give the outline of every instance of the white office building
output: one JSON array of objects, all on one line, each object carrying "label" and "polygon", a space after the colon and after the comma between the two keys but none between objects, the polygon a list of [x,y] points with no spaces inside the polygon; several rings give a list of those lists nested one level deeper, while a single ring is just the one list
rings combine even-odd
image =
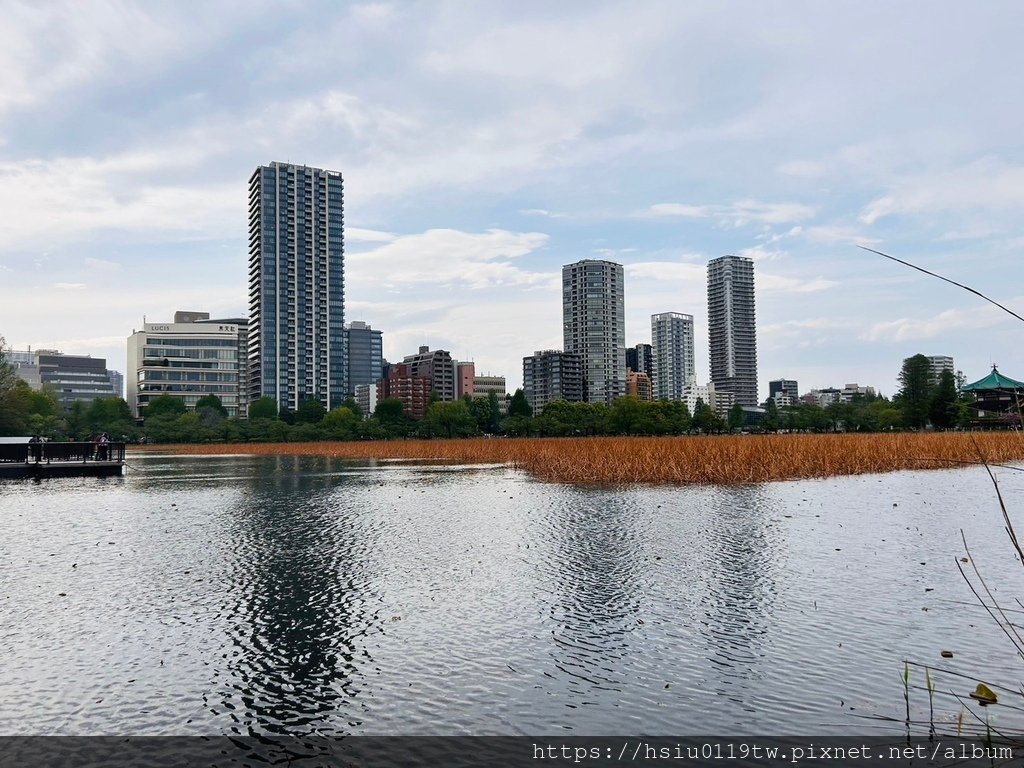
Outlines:
[{"label": "white office building", "polygon": [[230,416],[239,416],[240,392],[239,326],[234,323],[184,322],[180,323],[145,323],[142,331],[134,331],[127,341],[127,402],[136,419],[144,417],[145,406],[154,398],[167,395],[180,399],[188,410],[194,410],[197,400],[212,393],[218,397]]}]

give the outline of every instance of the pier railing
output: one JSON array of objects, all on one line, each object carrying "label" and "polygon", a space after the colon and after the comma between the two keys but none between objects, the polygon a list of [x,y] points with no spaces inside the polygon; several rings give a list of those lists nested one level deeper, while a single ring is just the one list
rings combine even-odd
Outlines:
[{"label": "pier railing", "polygon": [[0,463],[38,463],[98,461],[123,463],[125,455],[125,442],[114,442],[103,444],[88,442],[45,442],[38,443],[0,444]]}]

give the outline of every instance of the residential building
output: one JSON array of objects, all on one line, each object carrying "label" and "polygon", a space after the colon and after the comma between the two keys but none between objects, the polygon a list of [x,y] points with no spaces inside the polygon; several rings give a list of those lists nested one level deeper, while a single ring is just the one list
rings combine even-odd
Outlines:
[{"label": "residential building", "polygon": [[652,352],[654,373],[653,378],[654,398],[660,400],[681,400],[686,387],[695,382],[694,324],[692,315],[672,312],[651,315]]},{"label": "residential building", "polygon": [[433,390],[441,401],[449,402],[456,400],[457,391],[456,382],[456,368],[449,352],[445,350],[430,350],[428,346],[420,346],[418,354],[406,356],[403,362],[409,367],[410,375],[427,379],[430,385],[428,393]]},{"label": "residential building", "polygon": [[933,382],[937,384],[943,372],[948,371],[955,376],[954,359],[950,356],[928,356],[929,365],[930,365]]},{"label": "residential building", "polygon": [[377,382],[370,384],[357,384],[355,388],[354,398],[362,413],[364,418],[371,416],[375,410],[378,400],[378,391]]},{"label": "residential building", "polygon": [[523,388],[524,394],[534,413],[539,414],[548,403],[561,400],[572,402],[584,402],[584,390],[582,360],[581,355],[555,350],[542,350],[523,358]]},{"label": "residential building", "polygon": [[824,408],[831,404],[841,402],[842,390],[832,387],[825,387],[827,388],[813,389],[800,398],[801,401],[820,406]]},{"label": "residential building", "polygon": [[142,331],[133,331],[127,342],[127,402],[135,418],[144,418],[144,409],[153,398],[166,395],[180,399],[187,410],[194,410],[197,400],[208,395],[217,395],[229,416],[240,416],[240,404],[244,399],[240,392],[239,373],[245,359],[240,359],[238,325],[228,322],[197,321],[178,323],[145,323]]},{"label": "residential building", "polygon": [[363,384],[375,386],[376,382],[380,377],[383,359],[382,352],[382,331],[373,329],[369,324],[359,321],[353,321],[344,326],[345,345],[347,358],[347,379],[346,392],[354,395],[358,386]]},{"label": "residential building", "polygon": [[645,373],[651,380],[653,385],[655,378],[654,373],[653,348],[651,344],[640,343],[626,349],[626,367],[634,372]]},{"label": "residential building", "polygon": [[348,394],[344,325],[343,177],[340,172],[278,162],[256,168],[249,181],[249,398],[271,397],[283,408],[297,409],[306,399],[319,399],[328,410],[342,403]]},{"label": "residential building", "polygon": [[461,399],[465,396],[474,397],[475,391],[475,364],[472,362],[456,362],[456,398]]},{"label": "residential building", "polygon": [[601,260],[584,260],[562,267],[563,303],[563,335],[565,352],[579,355],[583,366],[584,401],[603,402],[610,405],[616,398],[625,394],[625,334],[623,266],[617,263]]},{"label": "residential building", "polygon": [[718,393],[732,392],[735,396],[735,401],[744,406],[756,406],[758,402],[754,276],[753,262],[750,258],[728,255],[711,260],[708,265],[708,302],[709,346],[711,379]]},{"label": "residential building", "polygon": [[389,365],[386,376],[377,382],[377,401],[388,399],[400,399],[403,404],[403,411],[410,417],[417,420],[422,419],[429,401],[432,388],[432,381],[431,377],[416,374],[409,362]]},{"label": "residential building", "polygon": [[703,385],[693,383],[686,386],[680,399],[687,404],[689,412],[693,415],[696,411],[698,400],[709,406],[719,416],[724,419],[728,417],[728,413],[736,401],[732,392],[719,392],[713,382]]},{"label": "residential building", "polygon": [[783,379],[769,381],[769,397],[775,399],[777,394],[783,393],[794,401],[799,398],[798,387],[798,382],[795,380]]},{"label": "residential building", "polygon": [[645,372],[637,372],[627,367],[627,396],[631,396],[643,401],[651,401],[653,398],[652,386],[650,378]]},{"label": "residential building", "polygon": [[856,383],[847,383],[840,392],[839,397],[840,402],[847,403],[853,402],[856,398],[875,398],[875,389],[870,386],[861,386]]}]

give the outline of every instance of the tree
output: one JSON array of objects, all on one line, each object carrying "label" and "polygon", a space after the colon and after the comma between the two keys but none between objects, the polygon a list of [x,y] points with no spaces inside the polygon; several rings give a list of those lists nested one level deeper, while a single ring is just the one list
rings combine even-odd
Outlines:
[{"label": "tree", "polygon": [[0,336],[0,435],[10,435],[23,434],[25,429],[24,423],[25,417],[20,408],[19,403],[18,390],[23,386],[28,388],[18,375],[14,366],[8,361],[6,353],[6,343],[4,337]]},{"label": "tree", "polygon": [[729,410],[727,424],[729,431],[732,432],[742,427],[745,419],[745,413],[741,404],[739,403],[735,403]]},{"label": "tree", "polygon": [[217,412],[224,417],[228,417],[228,411],[223,405],[221,399],[215,394],[211,393],[198,399],[195,405],[195,409],[198,413],[202,408],[210,408]]},{"label": "tree", "polygon": [[249,419],[275,419],[278,415],[277,401],[270,397],[261,397],[249,404],[248,415]]},{"label": "tree", "polygon": [[327,412],[326,408],[320,400],[315,398],[310,398],[302,401],[295,413],[295,422],[299,424],[317,424],[321,422]]},{"label": "tree", "polygon": [[766,432],[776,432],[780,426],[780,420],[776,400],[770,397],[765,404],[765,412],[761,422],[762,429]]},{"label": "tree", "polygon": [[897,396],[898,403],[903,416],[905,426],[912,428],[923,428],[928,420],[929,406],[932,400],[933,388],[931,364],[927,357],[922,354],[917,354],[904,360],[902,368],[898,378],[901,388]]},{"label": "tree", "polygon": [[629,435],[636,433],[643,418],[643,405],[636,397],[630,396],[616,398],[608,414],[608,425],[613,433]]},{"label": "tree", "polygon": [[185,414],[187,410],[182,400],[170,395],[161,395],[151,400],[145,407],[143,411],[143,416],[147,423],[150,418],[160,416],[172,416],[176,417]]},{"label": "tree", "polygon": [[928,415],[933,425],[941,429],[948,429],[956,424],[959,416],[958,399],[955,377],[949,370],[943,370],[929,405]]},{"label": "tree", "polygon": [[695,407],[692,423],[693,427],[705,433],[710,433],[714,431],[719,431],[722,427],[721,420],[709,405],[705,404],[702,399],[698,398]]},{"label": "tree", "polygon": [[516,390],[511,400],[508,413],[509,417],[518,417],[529,418],[533,416],[532,408],[526,398],[522,388]]},{"label": "tree", "polygon": [[327,437],[337,440],[349,440],[357,438],[362,419],[360,415],[354,412],[350,407],[344,405],[333,409],[323,416],[320,426]]},{"label": "tree", "polygon": [[421,433],[428,437],[441,436],[449,438],[469,436],[476,433],[476,423],[466,403],[461,401],[454,402],[437,402],[428,406],[421,424]]}]

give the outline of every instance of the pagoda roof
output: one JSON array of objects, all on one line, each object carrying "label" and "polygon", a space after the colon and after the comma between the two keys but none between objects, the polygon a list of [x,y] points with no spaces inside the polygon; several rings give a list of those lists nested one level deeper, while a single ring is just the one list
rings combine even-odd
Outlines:
[{"label": "pagoda roof", "polygon": [[1024,382],[1018,381],[1005,376],[999,373],[995,365],[993,365],[992,372],[987,376],[976,382],[963,386],[963,391],[1000,390],[1024,390]]}]

